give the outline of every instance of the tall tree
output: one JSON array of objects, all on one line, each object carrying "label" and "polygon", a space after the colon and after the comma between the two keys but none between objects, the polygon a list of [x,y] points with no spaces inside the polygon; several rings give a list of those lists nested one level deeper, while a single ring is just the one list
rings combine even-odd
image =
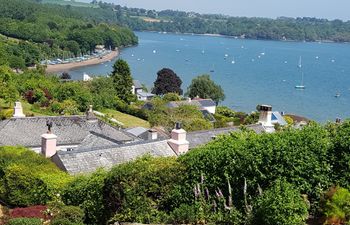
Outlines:
[{"label": "tall tree", "polygon": [[220,85],[218,85],[213,81],[211,80],[209,75],[202,75],[193,79],[191,85],[188,87],[186,95],[187,95],[192,98],[197,97],[197,96],[201,98],[210,98],[218,104],[219,102],[224,100],[225,98],[224,92]]},{"label": "tall tree", "polygon": [[128,103],[133,100],[133,96],[132,91],[133,80],[131,74],[130,68],[127,62],[119,58],[113,66],[113,71],[111,75],[112,78],[115,85],[116,93],[119,98],[125,102]]},{"label": "tall tree", "polygon": [[158,71],[156,80],[154,83],[154,88],[152,91],[153,94],[159,95],[163,95],[169,93],[176,93],[181,95],[183,94],[183,90],[181,88],[182,82],[181,80],[173,70],[166,68],[161,69],[163,70]]}]

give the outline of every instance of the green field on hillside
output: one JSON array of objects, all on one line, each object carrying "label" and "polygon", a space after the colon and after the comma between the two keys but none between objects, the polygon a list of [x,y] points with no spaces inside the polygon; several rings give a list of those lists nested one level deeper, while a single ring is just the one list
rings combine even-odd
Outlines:
[{"label": "green field on hillside", "polygon": [[42,0],[42,3],[56,4],[61,5],[69,5],[79,7],[84,7],[99,8],[99,6],[97,5],[95,5],[87,3],[80,2],[72,0]]}]

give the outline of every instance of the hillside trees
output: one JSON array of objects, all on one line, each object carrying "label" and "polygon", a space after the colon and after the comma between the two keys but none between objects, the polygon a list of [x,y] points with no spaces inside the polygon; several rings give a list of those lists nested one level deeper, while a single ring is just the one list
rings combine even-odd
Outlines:
[{"label": "hillside trees", "polygon": [[219,102],[224,100],[225,98],[224,92],[220,85],[218,85],[213,81],[211,80],[209,75],[202,75],[193,79],[189,87],[188,87],[186,95],[187,95],[191,98],[193,98],[197,97],[205,99],[209,98],[216,102],[218,104]]},{"label": "hillside trees", "polygon": [[116,95],[122,100],[127,103],[130,103],[133,99],[132,90],[133,80],[131,74],[130,68],[127,62],[121,59],[118,59],[113,66],[113,70],[111,76],[113,80],[116,92]]},{"label": "hillside trees", "polygon": [[[29,0],[14,0],[12,1],[0,0],[0,38],[4,44],[7,55],[21,58],[21,60],[17,60],[20,64],[15,64],[13,59],[9,65],[14,68],[23,68],[22,60],[25,60],[25,66],[32,66],[45,59],[60,58],[64,57],[89,53],[94,50],[97,44],[102,44],[113,49],[116,47],[132,45],[137,43],[137,38],[131,30],[118,26],[116,21],[109,20],[103,16],[99,17],[100,14],[106,15],[106,10],[94,9],[87,9],[76,7],[72,7],[68,8],[64,6],[46,4],[42,4]],[[0,53],[0,65],[4,65],[7,62],[2,62]],[[92,17],[86,15],[87,10]]]},{"label": "hillside trees", "polygon": [[182,82],[179,76],[172,70],[168,68],[163,68],[163,69],[157,72],[157,78],[155,82],[154,83],[154,88],[152,91],[153,94],[160,95],[164,95],[168,93],[176,93],[180,95],[184,94],[183,93],[183,91],[181,88]]}]

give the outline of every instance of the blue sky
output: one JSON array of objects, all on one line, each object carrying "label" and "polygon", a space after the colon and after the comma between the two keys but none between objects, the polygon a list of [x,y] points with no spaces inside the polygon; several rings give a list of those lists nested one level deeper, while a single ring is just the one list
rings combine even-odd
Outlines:
[{"label": "blue sky", "polygon": [[304,17],[302,16],[312,17],[334,19],[350,20],[350,15],[349,11],[350,7],[350,0],[103,0],[107,2],[112,2],[116,4],[125,5],[129,7],[137,7],[149,9],[155,9],[159,10],[164,9],[175,9],[187,11],[193,11],[203,13],[220,13],[233,16],[266,17],[275,18],[279,16],[298,17]]}]

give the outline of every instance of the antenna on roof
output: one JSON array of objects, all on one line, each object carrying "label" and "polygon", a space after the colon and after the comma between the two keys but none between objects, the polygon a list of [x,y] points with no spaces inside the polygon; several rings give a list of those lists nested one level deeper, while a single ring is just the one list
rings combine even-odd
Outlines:
[{"label": "antenna on roof", "polygon": [[175,127],[176,130],[180,130],[181,128],[181,122],[176,122]]},{"label": "antenna on roof", "polygon": [[47,133],[50,134],[52,133],[52,130],[51,130],[53,126],[53,125],[52,121],[47,120],[46,125],[48,128],[48,129]]}]

